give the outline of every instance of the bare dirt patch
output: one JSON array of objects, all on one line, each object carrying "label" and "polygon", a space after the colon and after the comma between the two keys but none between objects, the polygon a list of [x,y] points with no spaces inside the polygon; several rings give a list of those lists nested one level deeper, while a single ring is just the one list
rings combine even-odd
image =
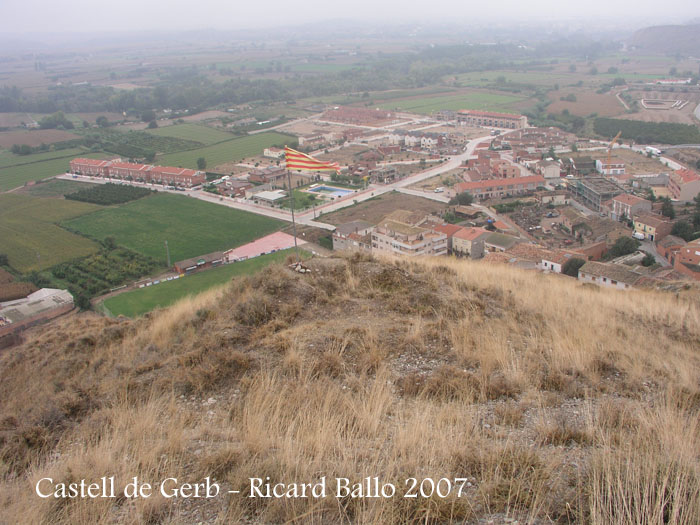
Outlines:
[{"label": "bare dirt patch", "polygon": [[331,224],[336,225],[357,220],[363,220],[376,225],[384,217],[393,211],[399,209],[404,209],[429,214],[444,210],[448,206],[443,203],[423,198],[396,192],[392,192],[334,212],[321,216],[320,221]]},{"label": "bare dirt patch", "polygon": [[29,130],[27,131],[20,131],[0,132],[0,147],[5,148],[9,148],[16,144],[21,145],[38,146],[42,144],[48,144],[81,138],[79,136],[67,131],[59,130]]},{"label": "bare dirt patch", "polygon": [[32,122],[32,118],[25,113],[0,113],[0,127],[8,128],[13,127],[18,127],[22,125],[22,123],[28,123]]},{"label": "bare dirt patch", "polygon": [[[630,95],[639,103],[639,111],[619,117],[621,118],[651,122],[662,122],[688,124],[697,124],[694,114],[695,109],[700,102],[700,92],[684,92],[679,89],[672,91],[648,91],[640,90],[630,91]],[[684,103],[680,109],[672,106],[674,101],[683,101]],[[641,102],[642,98],[646,101],[649,108],[645,109]],[[649,100],[656,102],[651,104],[648,103]]]},{"label": "bare dirt patch", "polygon": [[[554,113],[559,113],[567,109],[572,115],[585,116],[595,113],[602,117],[618,116],[624,113],[624,108],[622,105],[612,93],[599,94],[591,89],[567,87],[551,93],[550,98],[555,101],[548,107],[548,111]],[[577,100],[573,101],[562,100],[560,98],[574,95]]]}]

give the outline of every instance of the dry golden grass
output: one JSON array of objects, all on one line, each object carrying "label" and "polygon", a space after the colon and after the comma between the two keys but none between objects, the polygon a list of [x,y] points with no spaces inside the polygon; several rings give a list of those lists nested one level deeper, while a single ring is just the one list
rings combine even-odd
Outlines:
[{"label": "dry golden grass", "polygon": [[[617,292],[582,287],[574,280],[523,272],[509,267],[450,260],[376,260],[357,256],[309,261],[312,275],[296,275],[280,265],[137,320],[109,320],[87,315],[34,332],[26,343],[0,357],[0,522],[77,524],[110,523],[234,523],[245,519],[257,523],[475,523],[480,518],[517,518],[523,523],[696,524],[700,509],[700,298],[696,288],[678,295],[652,291]],[[404,478],[469,478],[463,497],[364,499],[352,498],[264,499],[224,495],[209,500],[124,499],[109,500],[39,499],[32,487],[43,476],[64,481],[115,475],[119,492],[134,475],[151,483],[169,477],[195,482],[212,475],[224,489],[248,491],[249,477],[268,477],[275,482],[313,482],[320,478],[378,476],[404,490]]]}]

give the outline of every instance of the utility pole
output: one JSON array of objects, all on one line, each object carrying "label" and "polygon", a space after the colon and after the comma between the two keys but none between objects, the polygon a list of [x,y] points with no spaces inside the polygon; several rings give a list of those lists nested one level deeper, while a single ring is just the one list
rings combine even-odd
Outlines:
[{"label": "utility pole", "polygon": [[169,249],[167,240],[165,240],[165,246],[167,257],[167,265],[169,269],[171,265],[171,263]]},{"label": "utility pole", "polygon": [[294,208],[294,200],[293,191],[291,183],[291,175],[289,169],[287,169],[288,183],[288,187],[290,195],[290,200],[292,219],[293,227],[294,243],[297,262],[298,264],[300,261],[298,248],[297,241],[297,236],[295,219]]}]

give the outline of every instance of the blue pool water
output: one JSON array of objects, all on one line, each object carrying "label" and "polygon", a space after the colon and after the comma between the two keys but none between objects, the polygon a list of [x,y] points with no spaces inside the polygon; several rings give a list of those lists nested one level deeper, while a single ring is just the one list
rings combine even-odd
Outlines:
[{"label": "blue pool water", "polygon": [[308,190],[309,192],[322,193],[339,197],[341,197],[349,194],[353,192],[350,190],[333,187],[325,186],[318,186]]}]

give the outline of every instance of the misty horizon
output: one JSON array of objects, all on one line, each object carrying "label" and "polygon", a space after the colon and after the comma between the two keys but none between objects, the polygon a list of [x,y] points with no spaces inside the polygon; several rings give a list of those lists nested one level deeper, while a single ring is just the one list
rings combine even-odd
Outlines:
[{"label": "misty horizon", "polygon": [[69,39],[76,34],[106,33],[110,36],[137,31],[171,32],[176,31],[229,31],[305,27],[319,23],[319,32],[329,31],[328,24],[365,24],[369,27],[395,27],[403,25],[461,27],[467,30],[475,25],[492,24],[499,26],[537,25],[542,26],[571,23],[573,28],[589,27],[594,32],[598,28],[630,30],[650,25],[688,23],[700,17],[700,5],[686,0],[671,0],[661,9],[656,1],[610,3],[596,0],[587,1],[585,11],[578,5],[566,5],[550,0],[523,3],[512,0],[504,0],[492,11],[481,3],[448,1],[440,3],[437,8],[407,8],[401,2],[391,0],[378,3],[367,0],[332,6],[318,0],[310,0],[300,7],[273,0],[243,6],[227,4],[218,0],[203,0],[194,7],[184,0],[139,2],[126,0],[118,4],[106,4],[75,0],[52,4],[43,0],[6,0],[0,7],[4,38],[63,36]]}]

